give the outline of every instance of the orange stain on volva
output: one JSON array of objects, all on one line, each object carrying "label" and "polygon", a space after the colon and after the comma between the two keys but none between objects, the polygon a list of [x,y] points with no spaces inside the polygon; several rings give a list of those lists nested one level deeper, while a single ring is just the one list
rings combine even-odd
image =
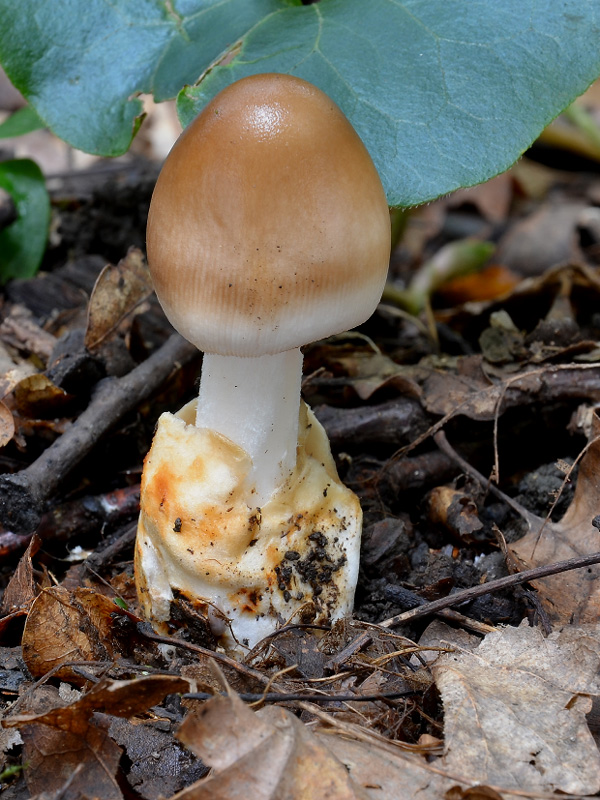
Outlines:
[{"label": "orange stain on volva", "polygon": [[167,466],[166,468],[164,460],[151,480],[144,484],[142,488],[142,495],[144,504],[148,507],[154,507],[159,512],[168,514],[171,502],[175,477],[172,471]]}]

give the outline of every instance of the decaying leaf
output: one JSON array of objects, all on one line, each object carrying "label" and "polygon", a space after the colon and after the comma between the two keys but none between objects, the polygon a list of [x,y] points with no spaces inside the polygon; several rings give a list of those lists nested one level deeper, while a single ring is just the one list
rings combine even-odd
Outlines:
[{"label": "decaying leaf", "polygon": [[42,545],[40,539],[34,536],[31,540],[8,584],[3,594],[0,606],[0,615],[3,616],[17,612],[26,613],[34,601],[38,591],[33,571],[32,558]]},{"label": "decaying leaf", "polygon": [[55,337],[39,325],[29,308],[17,303],[4,318],[0,324],[0,340],[20,351],[37,356],[41,361],[46,362],[56,343]]},{"label": "decaying leaf", "polygon": [[290,712],[282,708],[269,707],[253,713],[235,696],[215,698],[191,713],[181,726],[180,739],[214,769],[211,774],[174,796],[171,800],[239,800],[250,797],[254,800],[274,800],[294,798],[305,800],[354,800],[373,800],[415,798],[422,800],[440,800],[444,797],[498,800],[501,786],[477,786],[470,763],[460,772],[449,769],[443,759],[435,759],[430,763],[420,755],[409,753],[363,728],[314,709],[318,722],[323,724],[305,726]]},{"label": "decaying leaf", "polygon": [[322,729],[317,735],[318,741],[338,758],[345,766],[354,781],[366,791],[368,797],[373,800],[415,798],[422,800],[441,800],[445,794],[457,781],[446,777],[441,770],[429,768],[425,759],[404,753],[399,749],[381,742],[359,740],[344,736],[326,733]]},{"label": "decaying leaf", "polygon": [[[509,550],[522,568],[526,569],[600,551],[600,532],[593,522],[600,511],[600,418],[594,413],[592,428],[592,437],[587,450],[581,461],[574,497],[566,513],[558,524],[530,516],[530,530],[525,536],[510,546]],[[560,624],[593,622],[600,617],[600,565],[593,565],[584,570],[574,570],[553,575],[533,583],[546,610],[552,620]]]},{"label": "decaying leaf", "polygon": [[441,373],[432,370],[424,382],[423,404],[429,412],[450,418],[461,415],[480,421],[491,421],[501,415],[507,408],[536,402],[542,404],[551,402],[559,397],[564,400],[579,398],[595,402],[600,400],[600,392],[598,388],[598,376],[600,369],[597,364],[583,365],[574,364],[548,365],[528,369],[495,384],[484,374],[481,357],[469,357],[462,365],[462,371],[457,374]]},{"label": "decaying leaf", "polygon": [[513,225],[501,242],[498,258],[505,265],[524,275],[539,275],[556,264],[576,260],[583,260],[576,233],[577,221],[585,207],[581,202],[569,203],[562,199],[559,203],[547,204],[536,210],[524,220]]},{"label": "decaying leaf", "polygon": [[89,302],[87,330],[85,336],[85,346],[91,353],[116,330],[122,321],[138,307],[142,301],[150,295],[153,289],[149,274],[142,252],[137,248],[130,248],[127,254],[116,266],[109,264],[102,271],[98,277]]},{"label": "decaying leaf", "polygon": [[[24,744],[23,751],[23,760],[27,765],[25,773],[26,782],[32,796],[47,792],[68,798],[92,797],[101,800],[120,800],[123,796],[115,777],[122,751],[108,735],[108,720],[99,719],[96,723],[89,723],[84,734],[67,732],[35,724],[24,726],[21,732]],[[63,793],[63,788],[69,790]]]},{"label": "decaying leaf", "polygon": [[444,703],[445,719],[445,768],[453,773],[466,774],[474,782],[530,791],[558,791],[577,794],[593,794],[600,789],[600,755],[584,718],[591,708],[591,699],[584,694],[599,691],[596,676],[600,660],[595,649],[589,646],[589,637],[582,633],[574,643],[571,631],[566,639],[556,634],[546,640],[540,631],[524,623],[518,628],[509,627],[487,635],[479,647],[470,652],[457,652],[441,656],[433,667],[433,673]]},{"label": "decaying leaf", "polygon": [[6,405],[6,404],[0,401],[0,447],[3,447],[11,441],[15,432],[15,426],[13,416],[11,412]]},{"label": "decaying leaf", "polygon": [[479,518],[479,514],[476,502],[470,495],[451,486],[440,486],[433,489],[427,496],[427,503],[429,519],[433,522],[443,526],[459,540],[466,542],[476,541],[476,534],[483,528],[483,524]]},{"label": "decaying leaf", "polygon": [[[74,792],[73,797],[85,796],[109,800],[119,800],[122,795],[115,777],[122,749],[111,739],[108,732],[110,721],[106,715],[132,718],[163,700],[167,694],[189,690],[189,682],[176,676],[164,675],[153,675],[126,681],[102,680],[83,696],[67,706],[57,705],[53,702],[40,703],[34,700],[36,706],[45,705],[46,709],[33,713],[16,715],[3,720],[3,727],[18,727],[24,740],[24,762],[28,764],[26,777],[29,789],[35,794],[44,791],[60,790],[73,775],[75,783],[69,786],[69,792]],[[51,687],[42,687],[48,692]]]},{"label": "decaying leaf", "polygon": [[236,695],[228,697],[217,697],[207,703],[198,711],[190,713],[181,727],[178,736],[193,752],[214,769],[212,774],[177,795],[178,800],[230,800],[234,798],[251,797],[255,800],[285,800],[291,797],[302,797],[306,800],[326,798],[330,800],[366,800],[369,796],[363,788],[354,782],[341,762],[317,741],[309,730],[291,713],[281,708],[269,708],[256,714],[248,709]]},{"label": "decaying leaf", "polygon": [[[350,334],[343,334],[338,337],[331,337],[330,344],[318,344],[319,365],[317,375],[322,367],[336,377],[323,379],[334,381],[340,390],[346,389],[349,394],[354,394],[362,400],[367,400],[376,392],[384,388],[393,389],[406,396],[416,398],[420,397],[421,392],[417,384],[410,375],[410,368],[397,364],[388,356],[369,346],[358,344],[354,341],[347,345],[338,343]],[[309,374],[305,383],[309,385],[318,385],[319,378]],[[310,372],[310,345],[307,354],[307,364]]]},{"label": "decaying leaf", "polygon": [[111,661],[121,653],[122,638],[115,629],[115,620],[120,617],[136,619],[103,595],[88,589],[81,588],[71,592],[61,587],[52,587],[41,592],[32,606],[25,625],[22,642],[24,660],[33,677],[40,677],[63,664],[56,674],[61,679],[81,684],[83,679],[67,665],[72,662],[91,661]]},{"label": "decaying leaf", "polygon": [[115,716],[129,718],[138,715],[163,700],[166,695],[190,690],[190,681],[174,675],[151,675],[131,680],[115,680],[103,679],[76,701],[66,706],[58,706],[42,713],[17,715],[5,719],[2,723],[4,727],[17,727],[34,723],[47,725],[65,731],[81,734],[85,733],[88,721],[95,710]]},{"label": "decaying leaf", "polygon": [[73,397],[56,385],[45,375],[41,373],[36,373],[21,380],[14,389],[15,400],[18,411],[23,415],[30,418],[44,418],[64,415],[73,401]]}]

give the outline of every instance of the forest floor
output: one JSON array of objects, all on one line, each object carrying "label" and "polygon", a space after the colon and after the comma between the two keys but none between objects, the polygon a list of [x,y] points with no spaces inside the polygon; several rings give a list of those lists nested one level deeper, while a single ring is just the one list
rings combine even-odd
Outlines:
[{"label": "forest floor", "polygon": [[[51,183],[54,222],[42,270],[35,278],[8,282],[0,295],[0,563],[0,746],[5,757],[0,779],[6,798],[204,798],[395,798],[467,798],[593,796],[600,793],[599,715],[600,607],[600,424],[594,410],[600,398],[600,169],[594,160],[539,145],[507,174],[408,213],[393,254],[388,287],[376,315],[357,331],[305,347],[303,395],[327,431],[341,478],[359,496],[364,514],[361,568],[353,618],[324,631],[293,623],[237,661],[213,647],[191,614],[168,644],[142,621],[133,580],[133,552],[142,465],[160,412],[177,409],[195,395],[201,355],[173,332],[152,294],[143,255],[147,211],[158,167],[141,156],[59,175]],[[479,270],[436,285],[475,254],[481,241],[490,243],[490,256]],[[427,286],[416,316],[406,310],[407,287]]]}]

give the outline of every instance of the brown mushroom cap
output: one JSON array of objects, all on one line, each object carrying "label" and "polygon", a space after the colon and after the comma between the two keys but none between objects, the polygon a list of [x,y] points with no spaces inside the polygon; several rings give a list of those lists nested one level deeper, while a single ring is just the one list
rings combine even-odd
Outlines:
[{"label": "brown mushroom cap", "polygon": [[203,351],[225,355],[250,356],[281,352],[359,325],[372,314],[380,298],[388,270],[390,247],[390,223],[387,203],[380,179],[366,148],[342,112],[329,97],[308,82],[288,75],[262,74],[240,80],[218,94],[180,136],[164,164],[153,194],[147,229],[148,259],[156,291],[170,322]]}]

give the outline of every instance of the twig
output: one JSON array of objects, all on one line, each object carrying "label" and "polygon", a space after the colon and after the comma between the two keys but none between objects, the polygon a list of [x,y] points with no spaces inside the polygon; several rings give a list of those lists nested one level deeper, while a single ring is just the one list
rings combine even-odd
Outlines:
[{"label": "twig", "polygon": [[198,353],[197,349],[175,333],[166,343],[136,368],[122,378],[109,378],[100,382],[90,404],[67,431],[42,453],[40,457],[27,468],[15,474],[0,475],[0,519],[6,528],[18,533],[25,533],[34,530],[38,525],[46,505],[73,470],[92,449],[107,431],[165,381],[176,366],[191,360]]},{"label": "twig", "polygon": [[137,623],[137,631],[147,639],[163,644],[184,649],[207,657],[235,670],[248,678],[252,678],[263,684],[269,684],[269,677],[261,672],[222,653],[169,636],[164,636],[154,633],[149,623],[143,622]]},{"label": "twig", "polygon": [[433,438],[439,449],[459,466],[468,475],[474,478],[485,488],[491,493],[507,505],[527,522],[531,527],[536,523],[540,523],[541,519],[512,498],[504,493],[493,483],[479,472],[456,452],[449,444],[443,431],[439,431],[434,434]]},{"label": "twig", "polygon": [[416,618],[437,613],[443,609],[458,605],[484,595],[527,582],[531,582],[548,576],[600,563],[600,552],[586,556],[576,557],[548,565],[537,567],[504,577],[460,591],[402,613],[379,623],[381,627],[388,628]]},{"label": "twig", "polygon": [[[437,614],[446,609],[467,602],[483,595],[559,573],[590,566],[600,562],[600,552],[590,555],[574,558],[544,566],[537,567],[507,576],[454,593],[445,597],[419,606],[388,619],[374,626],[386,629],[417,618]],[[342,651],[331,658],[325,667],[329,670],[335,671],[353,655],[371,643],[373,637],[368,632],[362,632],[349,643]]]},{"label": "twig", "polygon": [[[305,701],[317,703],[336,702],[371,702],[393,700],[422,693],[422,690],[412,689],[401,691],[368,695],[342,694],[338,695],[297,693],[279,693],[275,692],[259,693],[237,693],[238,697],[245,702],[251,703],[262,702],[268,703]],[[197,692],[183,694],[183,699],[206,700],[214,698],[215,694]]]},{"label": "twig", "polygon": [[[424,605],[427,601],[416,593],[402,587],[393,585],[388,585],[385,589],[385,595],[387,599],[401,606],[404,606],[407,610]],[[497,629],[493,626],[471,618],[452,609],[444,609],[437,614],[442,618],[484,635]]]}]

